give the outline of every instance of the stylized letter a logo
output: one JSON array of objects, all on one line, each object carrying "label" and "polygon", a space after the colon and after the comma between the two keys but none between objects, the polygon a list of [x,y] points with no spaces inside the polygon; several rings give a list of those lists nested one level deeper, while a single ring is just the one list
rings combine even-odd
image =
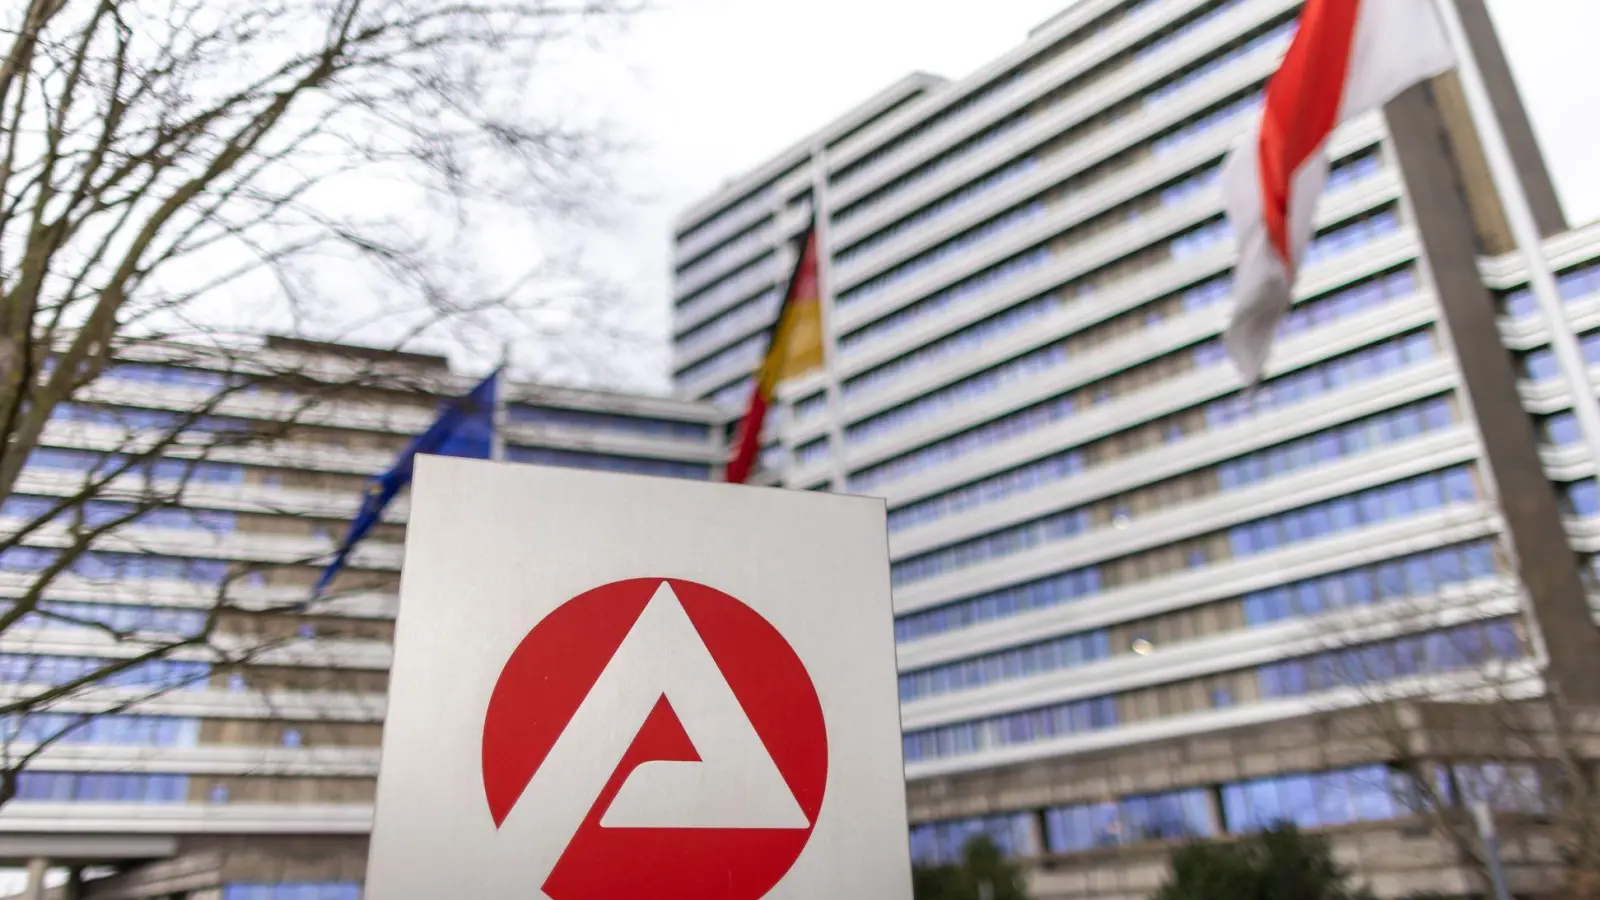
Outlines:
[{"label": "stylized letter a logo", "polygon": [[757,900],[794,864],[816,824],[826,783],[827,741],[819,700],[801,662],[778,632],[755,612],[726,594],[689,582],[653,579],[622,582],[590,591],[556,609],[529,634],[507,662],[490,701],[484,729],[483,770],[486,799],[502,839],[516,839],[546,874],[542,892],[553,900],[607,900],[620,896],[722,900]]}]

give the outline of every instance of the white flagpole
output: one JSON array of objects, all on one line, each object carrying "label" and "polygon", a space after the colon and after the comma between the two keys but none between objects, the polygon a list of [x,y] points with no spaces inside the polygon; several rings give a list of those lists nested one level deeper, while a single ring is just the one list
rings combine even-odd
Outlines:
[{"label": "white flagpole", "polygon": [[503,343],[495,386],[491,425],[490,460],[495,461],[506,461],[505,431],[508,419],[507,414],[508,406],[509,372],[512,355],[512,343],[508,340]]},{"label": "white flagpole", "polygon": [[1454,49],[1463,92],[1483,146],[1488,166],[1517,248],[1527,265],[1529,286],[1551,331],[1551,345],[1572,399],[1575,416],[1593,461],[1600,466],[1600,410],[1580,346],[1571,328],[1555,274],[1545,254],[1542,237],[1499,118],[1496,113],[1455,0],[1435,0],[1447,36]]}]

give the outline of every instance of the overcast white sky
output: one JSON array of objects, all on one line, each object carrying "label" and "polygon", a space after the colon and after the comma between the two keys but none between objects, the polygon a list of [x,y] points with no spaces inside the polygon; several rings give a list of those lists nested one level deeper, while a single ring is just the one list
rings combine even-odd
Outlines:
[{"label": "overcast white sky", "polygon": [[[613,275],[627,284],[640,315],[665,339],[668,306],[670,227],[677,212],[733,175],[740,174],[903,75],[918,69],[957,79],[1021,42],[1029,29],[1070,5],[1070,0],[808,0],[803,4],[766,0],[657,0],[657,7],[606,47],[606,60],[573,86],[593,111],[608,118],[636,147],[623,180],[630,198],[601,250]],[[1600,3],[1595,0],[1490,0],[1573,221],[1600,219],[1600,165],[1593,164],[1600,141],[1600,68],[1592,40],[1600,31]]]}]

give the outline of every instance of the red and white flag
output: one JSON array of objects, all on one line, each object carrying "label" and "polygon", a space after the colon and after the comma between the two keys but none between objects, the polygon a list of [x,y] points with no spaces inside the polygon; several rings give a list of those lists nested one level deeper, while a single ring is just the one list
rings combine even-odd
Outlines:
[{"label": "red and white flag", "polygon": [[1299,262],[1313,233],[1314,214],[1329,171],[1326,143],[1337,125],[1383,105],[1410,86],[1453,67],[1455,57],[1432,0],[1306,0],[1296,36],[1280,68],[1268,84],[1261,127],[1229,155],[1222,177],[1225,205],[1239,243],[1240,256],[1234,275],[1235,307],[1223,342],[1247,384],[1258,382],[1278,325],[1289,309]]}]

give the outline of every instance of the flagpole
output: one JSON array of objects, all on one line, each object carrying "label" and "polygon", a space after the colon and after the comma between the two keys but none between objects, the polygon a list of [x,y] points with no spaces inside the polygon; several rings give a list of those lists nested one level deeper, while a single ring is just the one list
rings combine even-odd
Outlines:
[{"label": "flagpole", "polygon": [[1490,173],[1518,251],[1526,262],[1529,286],[1551,331],[1551,345],[1573,402],[1573,410],[1594,465],[1600,466],[1600,410],[1581,348],[1571,328],[1555,274],[1544,251],[1543,238],[1499,118],[1495,110],[1455,0],[1435,0],[1446,35],[1455,50],[1462,89],[1481,141]]},{"label": "flagpole", "polygon": [[508,390],[509,370],[512,353],[512,342],[508,340],[503,343],[494,386],[491,426],[490,459],[494,461],[506,461],[505,431],[508,420]]}]

